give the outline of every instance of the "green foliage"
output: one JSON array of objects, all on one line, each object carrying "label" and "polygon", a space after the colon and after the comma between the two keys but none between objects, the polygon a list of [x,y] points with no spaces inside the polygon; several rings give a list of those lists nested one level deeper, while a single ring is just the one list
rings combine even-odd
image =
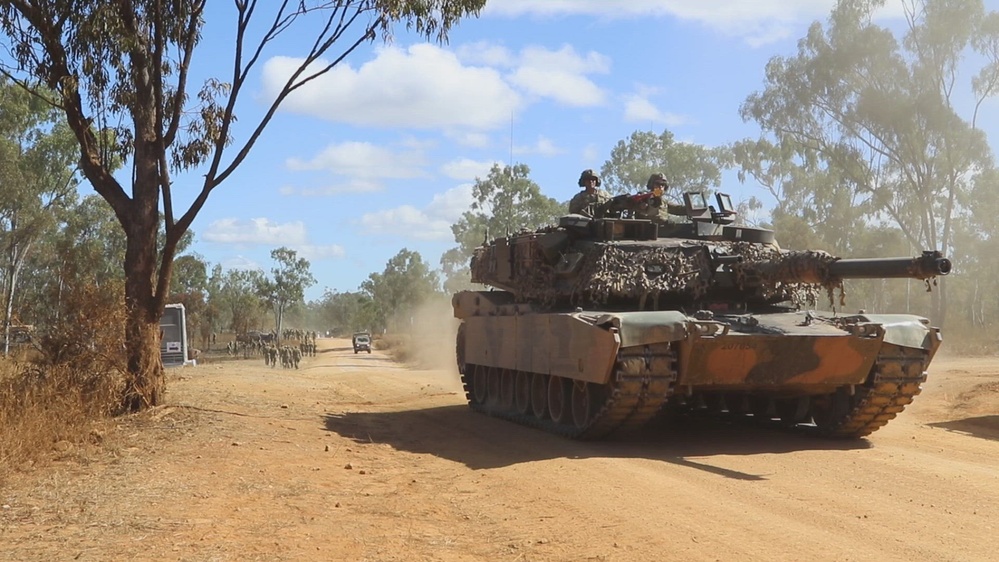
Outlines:
[{"label": "green foliage", "polygon": [[257,294],[258,289],[265,281],[263,273],[257,270],[244,270],[234,269],[223,272],[221,266],[215,266],[209,281],[211,292],[209,299],[209,309],[216,311],[218,325],[227,328],[237,334],[261,327],[266,305]]},{"label": "green foliage", "polygon": [[372,273],[361,285],[361,290],[371,298],[374,312],[370,328],[376,330],[387,328],[406,330],[409,325],[411,317],[416,308],[428,298],[438,292],[440,283],[437,275],[422,258],[418,252],[403,249],[388,261],[383,273]]},{"label": "green foliage", "polygon": [[324,330],[331,330],[336,335],[343,337],[357,331],[372,330],[376,323],[377,313],[374,302],[371,296],[362,292],[340,292],[327,290],[318,305],[319,310],[318,321]]},{"label": "green foliage", "polygon": [[207,300],[209,287],[208,276],[208,265],[198,254],[178,256],[174,261],[172,273],[170,302],[184,304],[189,334],[190,343],[195,344],[195,336],[200,336],[200,345],[204,346],[208,340],[212,331],[210,324],[206,325],[208,304]]},{"label": "green foliage", "polygon": [[[765,90],[751,94],[740,109],[744,119],[756,121],[770,138],[737,143],[733,152],[744,173],[758,178],[777,200],[780,214],[801,216],[829,246],[842,247],[849,243],[836,232],[853,234],[867,225],[882,223],[895,227],[916,249],[938,249],[959,256],[960,226],[969,213],[968,201],[990,196],[976,193],[978,176],[991,174],[995,164],[984,134],[976,126],[976,114],[960,115],[959,107],[977,109],[999,89],[999,13],[986,13],[981,1],[917,1],[909,5],[908,29],[901,40],[871,20],[881,1],[841,0],[833,10],[827,26],[813,23],[794,57],[774,57],[766,67]],[[962,59],[970,54],[985,62],[976,76],[961,78]],[[947,285],[934,295],[940,299],[933,316],[938,323],[945,320]],[[969,94],[976,98],[974,104],[957,103]]]},{"label": "green foliage", "polygon": [[468,264],[474,249],[482,244],[487,237],[501,236],[524,229],[535,229],[545,225],[554,224],[559,216],[566,212],[565,205],[543,194],[540,187],[529,178],[530,171],[527,165],[519,164],[512,166],[494,165],[485,179],[477,178],[473,188],[473,202],[470,209],[451,227],[457,247],[448,251],[442,256],[441,261],[446,278],[445,286],[450,293],[471,284]]},{"label": "green foliage", "polygon": [[0,237],[0,329],[0,353],[7,354],[10,324],[20,315],[15,305],[23,268],[30,254],[44,236],[56,227],[55,216],[74,204],[76,199],[76,160],[78,153],[67,128],[57,122],[58,112],[5,78],[0,77],[0,168]]},{"label": "green foliage", "polygon": [[[312,1],[267,3],[271,13],[259,15],[258,2],[234,2],[235,41],[230,77],[207,77],[196,96],[188,92],[190,65],[201,37],[207,0],[87,2],[53,2],[49,0],[27,0],[0,3],[0,29],[8,56],[0,60],[0,71],[28,88],[44,85],[51,91],[35,90],[61,111],[75,138],[82,174],[113,209],[125,234],[126,349],[134,394],[128,397],[132,409],[158,404],[165,385],[155,343],[156,326],[168,296],[172,266],[183,238],[211,194],[246,158],[279,107],[294,90],[330,70],[362,44],[373,42],[379,35],[388,39],[395,24],[401,23],[430,39],[445,42],[450,29],[463,17],[477,15],[485,0],[347,0],[339,2]],[[280,36],[296,36],[302,37],[305,52],[300,64],[263,113],[243,143],[235,148],[232,127],[243,86],[275,44]],[[174,209],[171,173],[204,165],[202,187],[187,210]],[[123,186],[112,172],[126,158],[132,163],[131,186]],[[157,245],[162,210],[163,242]]]},{"label": "green foliage", "polygon": [[638,131],[634,132],[627,141],[619,141],[612,150],[610,157],[601,168],[602,188],[613,194],[630,193],[645,191],[648,178],[655,173],[664,173],[669,185],[666,195],[676,201],[682,201],[682,193],[689,191],[711,192],[720,186],[722,169],[729,156],[726,148],[710,148],[689,143],[677,142],[670,131],[665,130],[660,134]]},{"label": "green foliage", "polygon": [[272,278],[260,278],[257,288],[257,293],[274,311],[276,332],[281,333],[283,329],[283,322],[284,314],[289,307],[304,304],[304,292],[306,288],[314,285],[316,281],[310,271],[310,264],[308,260],[297,257],[297,252],[283,247],[271,251],[271,258],[278,264],[271,269]]}]

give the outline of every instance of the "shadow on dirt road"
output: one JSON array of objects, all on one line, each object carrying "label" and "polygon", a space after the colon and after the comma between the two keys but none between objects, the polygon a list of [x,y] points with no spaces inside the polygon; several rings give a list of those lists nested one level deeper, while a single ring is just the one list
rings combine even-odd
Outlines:
[{"label": "shadow on dirt road", "polygon": [[556,458],[645,458],[710,471],[729,478],[756,480],[763,477],[718,468],[690,460],[694,458],[730,455],[782,454],[805,450],[853,450],[871,448],[867,440],[831,440],[814,437],[797,430],[779,430],[726,420],[682,418],[671,422],[658,422],[634,435],[621,436],[604,441],[574,441],[472,412],[465,406],[452,405],[425,409],[390,412],[365,412],[327,413],[324,419],[324,428],[361,443],[386,443],[397,449],[419,454],[429,454],[461,463],[472,469],[487,469]]},{"label": "shadow on dirt road", "polygon": [[931,427],[934,427],[957,433],[969,435],[976,437],[995,441],[999,441],[999,415],[985,415],[987,416],[970,417],[962,419],[927,424]]}]

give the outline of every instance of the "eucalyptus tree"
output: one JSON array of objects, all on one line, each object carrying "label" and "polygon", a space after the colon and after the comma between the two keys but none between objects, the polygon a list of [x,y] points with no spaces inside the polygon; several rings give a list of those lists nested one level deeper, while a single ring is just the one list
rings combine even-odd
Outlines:
[{"label": "eucalyptus tree", "polygon": [[246,270],[238,269],[222,270],[221,266],[216,266],[211,277],[212,292],[211,301],[214,307],[225,320],[226,328],[237,334],[245,333],[250,329],[260,327],[267,305],[258,294],[258,289],[265,280],[263,272],[259,270]]},{"label": "eucalyptus tree", "polygon": [[407,326],[414,310],[431,296],[439,292],[440,281],[436,272],[432,270],[419,253],[404,248],[387,262],[384,270],[380,273],[372,273],[361,285],[361,290],[370,297],[374,305],[376,314],[372,328],[376,329],[389,327],[393,322],[397,326]]},{"label": "eucalyptus tree", "polygon": [[489,236],[501,236],[524,229],[535,229],[545,225],[554,224],[559,216],[566,213],[565,205],[542,193],[539,185],[530,179],[530,168],[523,164],[501,167],[495,163],[485,178],[477,178],[472,188],[473,201],[470,207],[451,228],[457,247],[444,253],[440,261],[446,276],[445,287],[450,293],[470,283],[468,264],[474,250]]},{"label": "eucalyptus tree", "polygon": [[22,275],[20,307],[41,330],[63,323],[68,307],[74,306],[74,296],[90,288],[95,291],[120,291],[124,280],[124,272],[121,267],[124,257],[125,237],[109,206],[97,195],[83,196],[75,205],[69,205],[57,211],[55,227],[39,239],[25,262]]},{"label": "eucalyptus tree", "polygon": [[14,304],[25,260],[40,238],[55,227],[55,212],[75,202],[77,179],[75,158],[78,154],[69,129],[58,121],[59,112],[0,75],[0,168],[0,270],[0,293],[3,305],[0,353],[8,354],[11,324],[15,315]]},{"label": "eucalyptus tree", "polygon": [[[906,0],[906,28],[901,37],[873,22],[874,13],[885,4],[883,0],[840,0],[833,10],[827,24],[813,23],[794,56],[773,58],[767,65],[764,90],[749,95],[740,110],[744,119],[757,122],[765,133],[758,151],[743,150],[741,162],[746,173],[764,172],[770,185],[796,198],[799,211],[815,202],[841,221],[838,226],[848,229],[859,220],[866,223],[885,222],[898,228],[913,247],[956,253],[956,228],[969,213],[969,202],[975,199],[976,176],[992,173],[993,155],[978,122],[985,101],[999,92],[999,12],[986,12],[982,0]],[[946,282],[933,293],[935,321],[942,323],[946,316]],[[968,60],[979,64],[977,72],[967,72]]]},{"label": "eucalyptus tree", "polygon": [[271,258],[277,263],[271,270],[272,278],[264,277],[260,279],[257,289],[257,293],[273,310],[275,319],[276,333],[281,334],[283,330],[283,322],[286,311],[291,307],[304,304],[304,290],[317,282],[310,272],[310,262],[304,258],[299,258],[294,250],[283,247],[271,251]]},{"label": "eucalyptus tree", "polygon": [[169,302],[183,304],[185,308],[189,337],[192,341],[195,334],[199,336],[203,345],[210,343],[211,323],[207,317],[209,283],[208,264],[200,255],[193,253],[179,256],[175,259],[170,286],[171,294],[169,298]]},{"label": "eucalyptus tree", "polygon": [[318,305],[319,309],[319,320],[329,329],[333,330],[338,335],[343,336],[355,331],[370,330],[375,329],[376,317],[374,303],[370,295],[361,291],[343,292],[327,289]]},{"label": "eucalyptus tree", "polygon": [[653,173],[663,173],[669,185],[667,196],[679,201],[683,193],[689,191],[714,191],[721,185],[721,173],[729,159],[727,147],[711,148],[691,143],[678,142],[670,131],[665,130],[660,135],[650,131],[636,131],[626,140],[619,141],[612,150],[610,157],[601,168],[602,188],[614,194],[618,194],[645,190],[648,179]]},{"label": "eucalyptus tree", "polygon": [[[159,356],[158,322],[166,300],[176,246],[215,189],[225,181],[247,157],[280,105],[295,91],[336,66],[361,45],[390,36],[399,22],[427,39],[445,43],[449,30],[465,16],[476,15],[486,0],[369,0],[233,1],[234,41],[230,76],[207,79],[194,95],[189,89],[191,63],[201,39],[207,0],[121,0],[109,3],[90,0],[3,0],[0,4],[0,28],[11,56],[0,61],[0,70],[30,89],[44,84],[56,92],[46,100],[61,110],[79,145],[82,174],[113,209],[126,235],[125,334],[129,386],[122,407],[134,411],[160,402],[165,383]],[[303,42],[305,54],[257,122],[248,124],[249,137],[237,144],[232,132],[237,102],[259,63],[280,38]],[[197,168],[201,188],[187,209],[174,207],[173,174]],[[116,157],[130,162],[129,187],[111,173]],[[161,209],[166,223],[165,245],[158,251],[156,241]]]}]

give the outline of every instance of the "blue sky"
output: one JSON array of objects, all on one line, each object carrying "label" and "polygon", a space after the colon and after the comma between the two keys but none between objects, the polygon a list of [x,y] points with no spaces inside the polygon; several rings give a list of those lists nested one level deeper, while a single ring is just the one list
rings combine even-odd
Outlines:
[{"label": "blue sky", "polygon": [[[225,268],[271,268],[270,250],[285,245],[310,261],[317,284],[305,293],[308,300],[319,299],[325,290],[352,291],[403,248],[418,251],[432,267],[439,267],[439,256],[454,245],[449,226],[469,207],[474,177],[485,175],[492,164],[523,163],[546,194],[563,202],[577,192],[576,179],[583,168],[600,169],[615,144],[637,131],[670,131],[680,140],[708,146],[722,145],[759,134],[754,124],[742,122],[737,110],[747,95],[762,88],[765,63],[775,55],[792,55],[811,22],[827,18],[835,0],[700,0],[631,0],[624,2],[589,0],[490,0],[480,17],[460,23],[445,46],[425,43],[399,30],[392,43],[363,46],[334,70],[285,102],[241,168],[214,191],[193,225],[197,240],[190,250]],[[251,78],[238,110],[237,147],[258,119],[278,82],[309,46],[290,37],[268,53]],[[214,3],[194,64],[194,72],[223,78],[231,73],[233,10]],[[188,202],[200,188],[198,171],[175,178],[176,206]],[[771,204],[758,186],[738,184],[733,172],[722,187],[737,201],[756,195]],[[999,133],[999,100],[990,100],[982,110],[980,123],[994,141]],[[878,23],[901,26],[901,0],[889,0]]]}]

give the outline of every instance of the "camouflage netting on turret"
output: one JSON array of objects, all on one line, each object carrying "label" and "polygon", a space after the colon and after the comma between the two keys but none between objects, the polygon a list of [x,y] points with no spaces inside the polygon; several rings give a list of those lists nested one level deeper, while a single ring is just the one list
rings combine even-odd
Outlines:
[{"label": "camouflage netting on turret", "polygon": [[[561,273],[555,264],[548,263],[540,253],[524,246],[512,261],[513,275],[502,287],[513,293],[516,300],[547,306],[566,301],[575,306],[597,306],[612,302],[632,301],[640,309],[657,309],[663,297],[693,302],[711,297],[710,292],[717,287],[713,256],[739,256],[743,262],[729,265],[734,285],[753,299],[772,303],[787,302],[803,307],[814,306],[822,289],[829,291],[839,283],[830,283],[826,277],[826,263],[834,258],[823,252],[781,252],[777,246],[742,242],[719,242],[704,243],[691,241],[672,245],[629,243],[592,244],[578,249],[579,266]],[[479,248],[471,264],[473,280],[496,279],[497,260],[492,247]]]},{"label": "camouflage netting on turret", "polygon": [[578,274],[569,279],[569,285],[563,289],[572,295],[572,300],[584,303],[602,304],[611,299],[633,299],[654,298],[661,293],[683,293],[695,298],[702,296],[708,287],[707,281],[710,277],[710,263],[703,245],[674,247],[656,247],[597,245],[589,248],[584,254],[583,265]]}]

